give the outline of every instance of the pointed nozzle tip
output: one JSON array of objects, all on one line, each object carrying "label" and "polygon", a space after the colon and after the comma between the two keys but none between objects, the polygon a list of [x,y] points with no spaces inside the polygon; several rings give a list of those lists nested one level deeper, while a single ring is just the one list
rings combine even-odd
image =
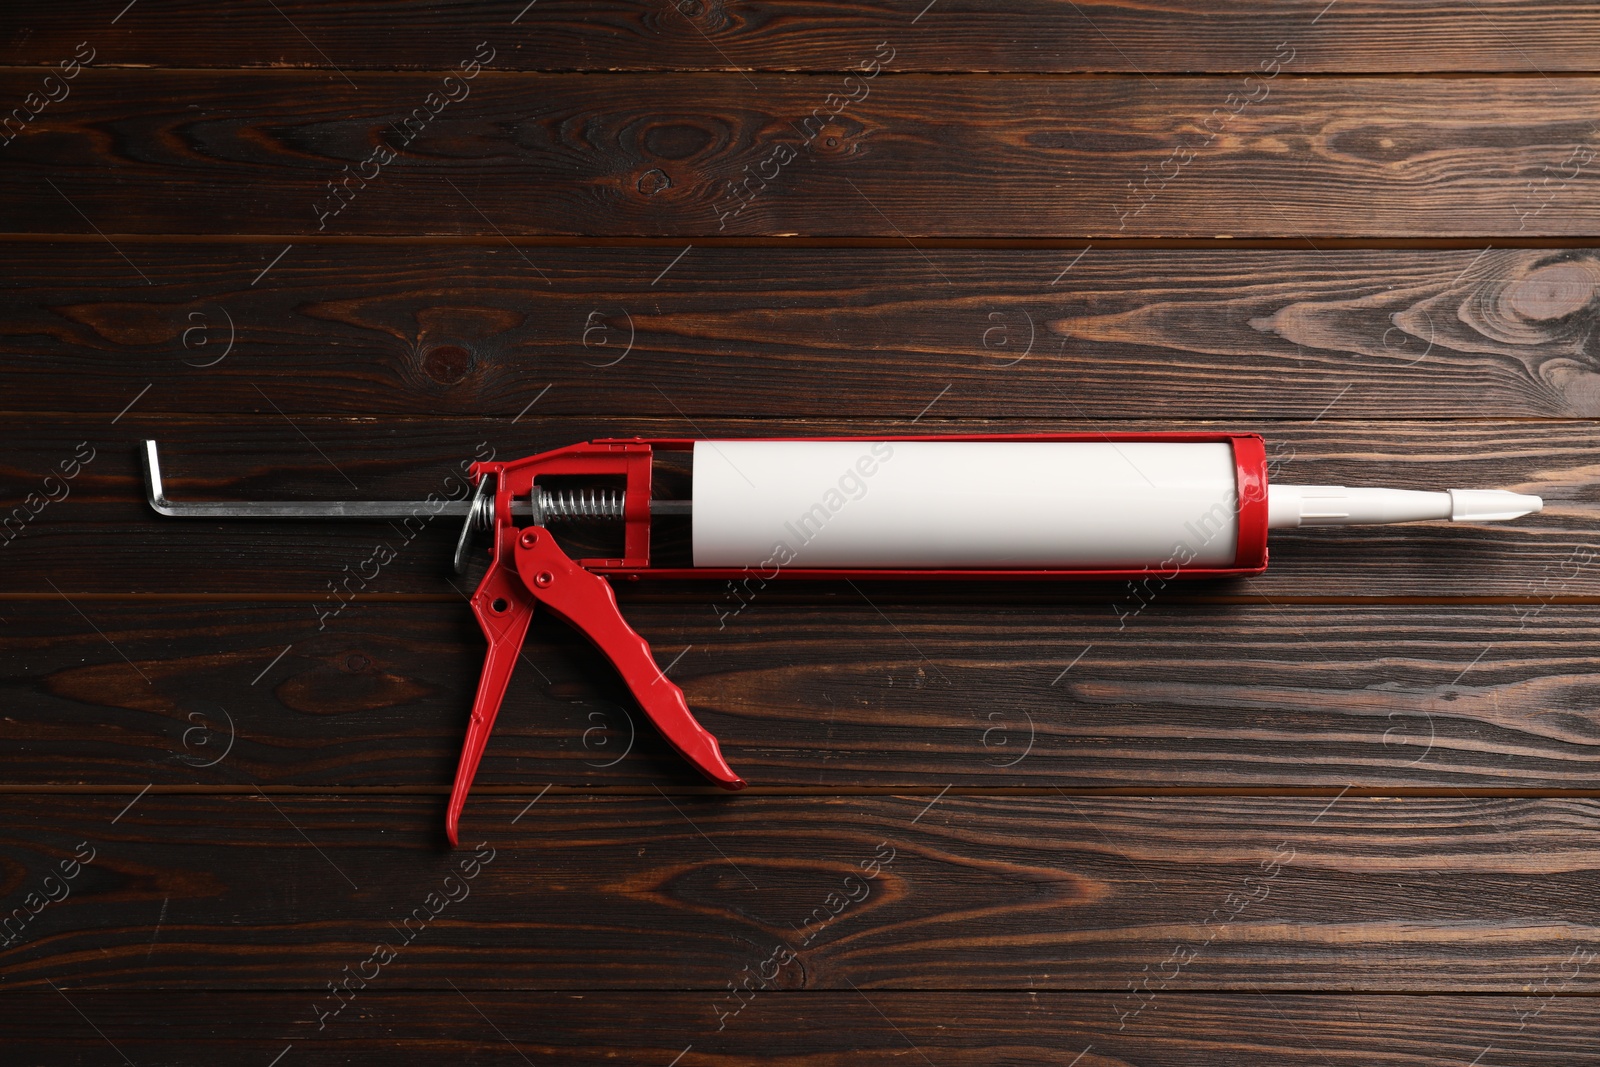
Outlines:
[{"label": "pointed nozzle tip", "polygon": [[1544,506],[1540,496],[1522,494],[1501,490],[1465,490],[1449,489],[1452,505],[1451,521],[1507,521],[1540,512]]}]

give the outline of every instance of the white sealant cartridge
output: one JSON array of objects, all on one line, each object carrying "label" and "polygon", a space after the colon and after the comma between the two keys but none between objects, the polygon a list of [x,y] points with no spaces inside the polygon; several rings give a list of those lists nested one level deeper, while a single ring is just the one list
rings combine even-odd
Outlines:
[{"label": "white sealant cartridge", "polygon": [[1539,497],[1496,490],[1420,491],[1330,486],[1268,485],[1264,442],[1254,434],[1150,434],[1038,435],[1034,437],[706,440],[693,446],[692,546],[694,567],[843,571],[1116,575],[1156,568],[1197,576],[1257,573],[1266,566],[1266,531],[1278,528],[1439,520],[1484,522],[1510,519],[1541,510]]}]

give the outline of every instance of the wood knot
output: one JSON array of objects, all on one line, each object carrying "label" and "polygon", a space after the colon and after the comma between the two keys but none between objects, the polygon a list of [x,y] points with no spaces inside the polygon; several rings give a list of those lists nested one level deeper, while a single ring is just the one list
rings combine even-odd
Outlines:
[{"label": "wood knot", "polygon": [[865,128],[861,123],[847,116],[836,115],[818,128],[814,128],[809,121],[802,124],[802,128],[808,135],[808,146],[813,153],[819,155],[852,155],[859,152]]},{"label": "wood knot", "polygon": [[1551,264],[1537,269],[1511,285],[1506,294],[1507,306],[1525,320],[1545,321],[1563,318],[1587,306],[1594,298],[1597,283],[1600,279],[1600,265],[1589,261],[1570,261]]},{"label": "wood knot", "polygon": [[423,371],[434,381],[443,385],[457,384],[465,378],[473,366],[472,355],[465,349],[456,345],[441,345],[430,350],[423,359]]},{"label": "wood knot", "polygon": [[659,168],[654,168],[641,175],[637,182],[637,189],[640,194],[646,196],[652,196],[671,188],[673,183],[670,177]]}]

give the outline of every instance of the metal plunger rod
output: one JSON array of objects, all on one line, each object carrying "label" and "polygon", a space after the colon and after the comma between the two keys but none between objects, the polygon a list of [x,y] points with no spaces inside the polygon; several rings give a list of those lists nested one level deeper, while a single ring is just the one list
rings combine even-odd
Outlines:
[{"label": "metal plunger rod", "polygon": [[[257,501],[177,502],[165,497],[156,440],[145,440],[142,454],[148,502],[155,511],[164,516],[194,518],[333,519],[401,519],[425,513],[437,516],[467,517],[473,507],[470,499],[438,501],[415,500],[337,501]],[[653,516],[691,514],[691,502],[678,500],[652,500],[650,509]],[[512,515],[519,518],[534,518],[534,508],[529,498],[517,498],[512,505]],[[544,510],[554,518],[586,518],[591,516],[567,513],[547,506]],[[559,494],[544,494],[547,501],[563,499]]]}]

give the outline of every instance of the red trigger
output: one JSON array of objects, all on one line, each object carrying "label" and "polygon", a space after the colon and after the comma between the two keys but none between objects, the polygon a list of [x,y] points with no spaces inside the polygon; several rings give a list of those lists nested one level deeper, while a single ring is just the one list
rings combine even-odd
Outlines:
[{"label": "red trigger", "polygon": [[[446,833],[452,847],[458,845],[458,822],[480,760],[500,709],[530,624],[534,608],[534,599],[511,570],[502,564],[497,543],[495,561],[482,580],[470,603],[488,643],[488,647],[447,811]],[[506,531],[513,537],[516,529],[507,526]],[[497,530],[497,539],[503,535]]]}]

